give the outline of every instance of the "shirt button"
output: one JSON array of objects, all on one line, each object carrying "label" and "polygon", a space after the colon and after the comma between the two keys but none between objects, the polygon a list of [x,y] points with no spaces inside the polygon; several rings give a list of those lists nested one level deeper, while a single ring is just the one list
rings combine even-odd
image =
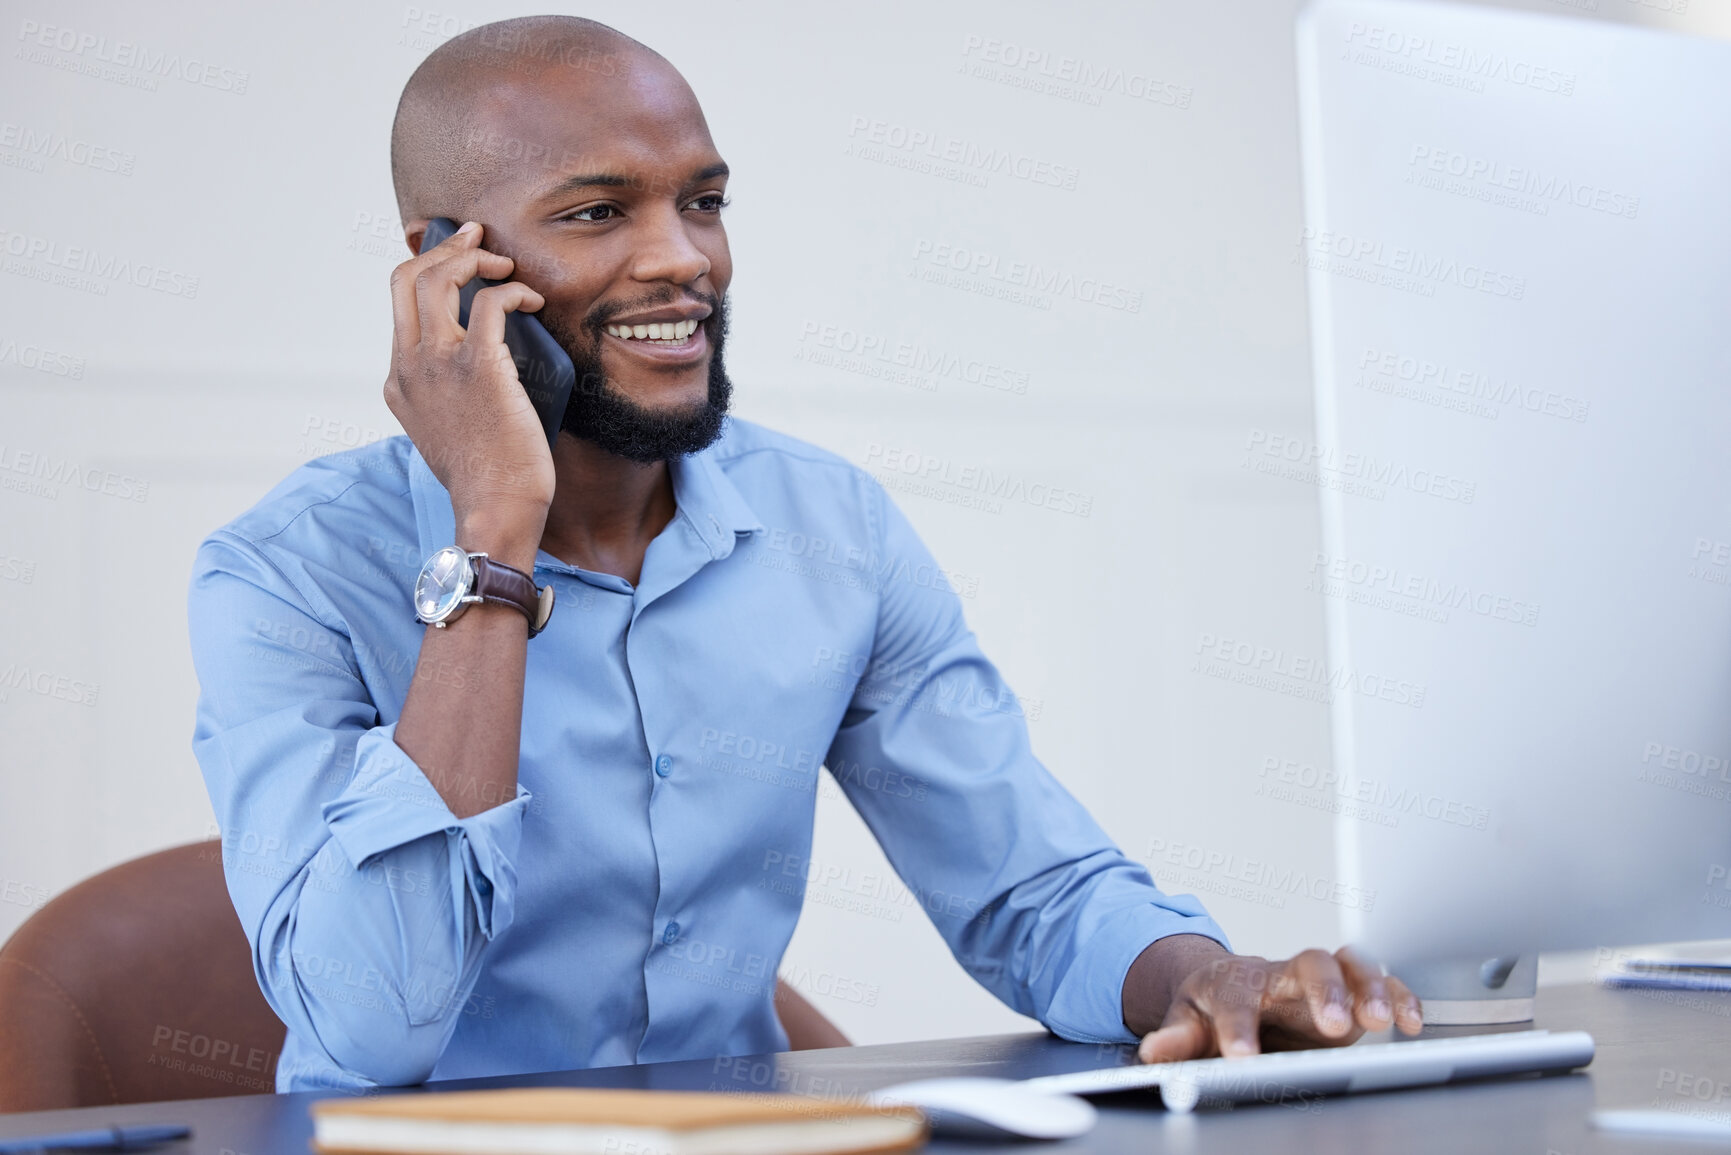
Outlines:
[{"label": "shirt button", "polygon": [[670,945],[678,938],[680,931],[680,925],[675,921],[671,921],[665,927],[662,940],[664,944]]},{"label": "shirt button", "polygon": [[659,776],[666,777],[671,774],[673,767],[673,761],[670,756],[663,754],[657,758],[654,764],[655,773]]},{"label": "shirt button", "polygon": [[484,897],[492,893],[493,888],[488,879],[483,876],[476,877],[475,888],[477,893]]}]

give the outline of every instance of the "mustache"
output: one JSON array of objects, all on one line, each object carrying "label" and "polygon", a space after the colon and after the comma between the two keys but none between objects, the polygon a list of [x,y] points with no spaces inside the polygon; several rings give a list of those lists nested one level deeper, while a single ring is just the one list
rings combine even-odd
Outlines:
[{"label": "mustache", "polygon": [[582,327],[597,338],[601,335],[606,325],[619,315],[686,303],[699,303],[707,307],[712,316],[720,311],[720,298],[715,294],[687,289],[683,294],[671,292],[655,293],[632,300],[608,302],[596,306],[583,321]]},{"label": "mustache", "polygon": [[700,302],[709,307],[710,313],[704,324],[716,357],[720,356],[731,326],[728,296],[690,291],[682,295],[678,293],[657,293],[641,299],[613,302],[597,308],[584,318],[570,324],[546,308],[534,315],[558,345],[564,349],[578,367],[578,387],[582,388],[586,365],[599,375],[599,362],[606,326],[615,317],[627,312],[663,307],[683,301]]}]

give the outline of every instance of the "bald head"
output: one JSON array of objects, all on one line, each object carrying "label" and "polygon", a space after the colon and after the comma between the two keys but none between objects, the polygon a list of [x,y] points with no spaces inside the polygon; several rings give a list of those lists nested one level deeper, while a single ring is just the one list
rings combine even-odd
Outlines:
[{"label": "bald head", "polygon": [[[730,391],[721,356],[732,262],[721,211],[727,200],[728,166],[717,149],[696,96],[677,70],[657,53],[603,24],[567,16],[538,16],[485,25],[457,36],[434,51],[413,73],[402,95],[392,133],[393,174],[406,245],[418,253],[431,217],[479,222],[478,242],[488,252],[513,262],[508,276],[540,294],[535,320],[570,356],[579,382],[565,415],[564,430],[617,456],[649,464],[698,449],[717,435]],[[452,251],[415,255],[417,294],[437,280],[455,321],[459,285],[475,274],[477,258]],[[683,337],[647,335],[679,321],[687,323]]]},{"label": "bald head", "polygon": [[483,190],[506,170],[555,164],[549,144],[513,127],[530,118],[517,115],[527,93],[553,86],[579,97],[586,87],[631,85],[633,77],[653,72],[661,85],[673,80],[685,87],[673,66],[652,49],[606,25],[574,16],[542,15],[495,22],[463,32],[433,51],[412,74],[401,96],[391,131],[391,173],[402,221],[438,216],[473,219]]}]

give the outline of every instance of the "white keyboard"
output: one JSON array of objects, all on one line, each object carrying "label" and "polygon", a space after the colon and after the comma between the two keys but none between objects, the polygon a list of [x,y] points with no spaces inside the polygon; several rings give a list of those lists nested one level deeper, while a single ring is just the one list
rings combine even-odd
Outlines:
[{"label": "white keyboard", "polygon": [[1273,1053],[1234,1059],[1213,1059],[1117,1067],[1023,1080],[1022,1087],[1039,1092],[1089,1095],[1159,1087],[1166,1108],[1183,1114],[1203,1105],[1251,1102],[1302,1104],[1322,1095],[1427,1085],[1500,1075],[1568,1071],[1591,1063],[1595,1044],[1589,1033],[1534,1030]]}]

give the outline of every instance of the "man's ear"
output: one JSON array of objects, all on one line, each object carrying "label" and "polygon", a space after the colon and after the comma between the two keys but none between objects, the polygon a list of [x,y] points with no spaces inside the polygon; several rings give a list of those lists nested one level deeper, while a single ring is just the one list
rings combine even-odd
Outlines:
[{"label": "man's ear", "polygon": [[430,223],[430,218],[420,218],[403,222],[405,240],[411,252],[411,256],[419,255],[421,242]]}]

